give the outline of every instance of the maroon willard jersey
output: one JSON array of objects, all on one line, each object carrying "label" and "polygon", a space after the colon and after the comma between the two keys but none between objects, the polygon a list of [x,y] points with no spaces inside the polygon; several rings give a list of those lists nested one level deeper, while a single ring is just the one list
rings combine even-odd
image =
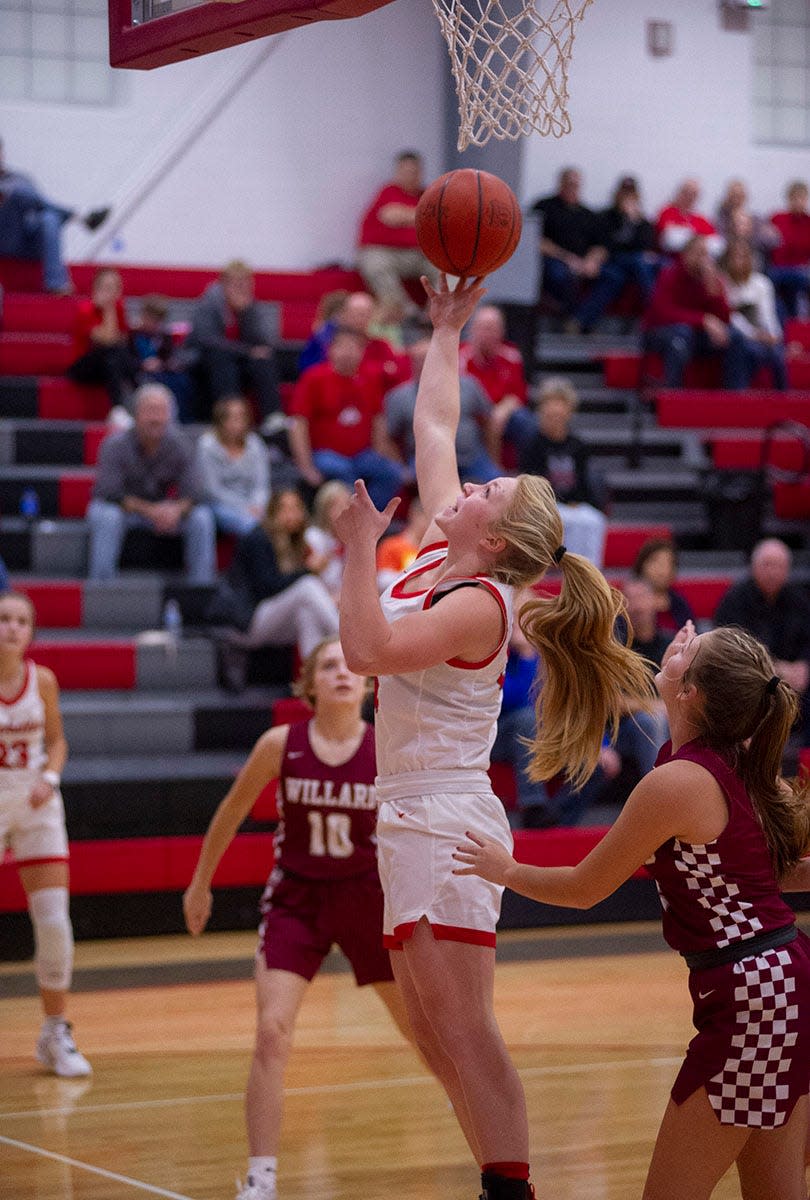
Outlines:
[{"label": "maroon willard jersey", "polygon": [[338,766],[328,766],[317,757],[309,742],[310,721],[291,724],[280,773],[278,799],[280,821],[275,841],[277,867],[294,875],[312,879],[341,879],[376,871],[376,838],[377,802],[374,784],[376,769],[373,728],[368,727],[356,752],[348,761]]}]

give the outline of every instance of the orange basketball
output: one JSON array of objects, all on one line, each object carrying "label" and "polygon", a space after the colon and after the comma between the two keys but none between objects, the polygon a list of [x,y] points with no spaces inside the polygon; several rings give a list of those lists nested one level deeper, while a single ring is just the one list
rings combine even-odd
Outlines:
[{"label": "orange basketball", "polygon": [[441,271],[456,276],[474,277],[491,273],[508,260],[516,248],[521,234],[522,218],[517,199],[507,184],[491,173],[471,168],[462,168],[444,174],[427,187],[417,205],[415,217],[416,234],[423,253]]}]

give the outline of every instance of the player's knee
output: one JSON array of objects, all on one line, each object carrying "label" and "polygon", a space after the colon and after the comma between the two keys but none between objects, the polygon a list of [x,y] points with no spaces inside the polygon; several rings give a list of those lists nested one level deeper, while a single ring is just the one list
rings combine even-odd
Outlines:
[{"label": "player's knee", "polygon": [[261,1059],[271,1060],[286,1059],[290,1052],[293,1034],[293,1025],[271,1013],[262,1016],[257,1027],[255,1053]]},{"label": "player's knee", "polygon": [[32,891],[27,900],[35,937],[35,967],[38,984],[43,989],[53,991],[66,991],[70,988],[73,960],[73,936],[69,913],[69,897],[67,887],[49,887]]}]

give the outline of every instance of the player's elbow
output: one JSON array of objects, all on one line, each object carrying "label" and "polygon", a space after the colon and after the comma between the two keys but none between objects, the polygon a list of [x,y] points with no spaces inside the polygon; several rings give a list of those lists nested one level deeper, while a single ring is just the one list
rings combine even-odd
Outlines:
[{"label": "player's elbow", "polygon": [[369,653],[366,647],[351,648],[343,641],[343,651],[347,667],[353,674],[368,676],[378,674],[379,670],[375,662],[373,655]]}]

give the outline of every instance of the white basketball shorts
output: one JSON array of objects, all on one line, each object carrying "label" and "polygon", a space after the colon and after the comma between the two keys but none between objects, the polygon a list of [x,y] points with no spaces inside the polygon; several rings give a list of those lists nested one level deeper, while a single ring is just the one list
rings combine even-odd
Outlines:
[{"label": "white basketball shorts", "polygon": [[513,837],[501,802],[492,792],[487,773],[476,771],[448,771],[444,772],[416,772],[393,777],[377,777],[376,784],[379,803],[377,830],[379,872],[385,897],[384,944],[390,949],[400,949],[423,916],[429,921],[434,937],[493,947],[503,888],[475,876],[455,876],[452,869],[457,865],[452,856],[468,829],[500,842],[512,852]]},{"label": "white basketball shorts", "polygon": [[17,864],[22,865],[51,861],[68,860],[69,854],[62,797],[58,789],[41,807],[33,808],[30,804],[28,798],[32,786],[38,776],[31,772],[31,776],[23,785],[10,788],[0,783],[0,856],[10,846]]}]

